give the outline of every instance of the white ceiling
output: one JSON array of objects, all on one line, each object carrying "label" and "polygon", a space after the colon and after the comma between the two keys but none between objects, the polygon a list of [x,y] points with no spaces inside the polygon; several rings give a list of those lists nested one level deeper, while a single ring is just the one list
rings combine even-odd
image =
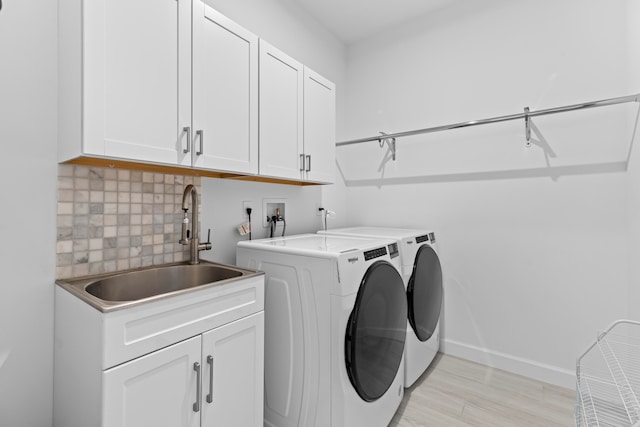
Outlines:
[{"label": "white ceiling", "polygon": [[366,38],[378,32],[400,24],[422,15],[426,15],[451,4],[458,0],[294,0],[346,44]]}]

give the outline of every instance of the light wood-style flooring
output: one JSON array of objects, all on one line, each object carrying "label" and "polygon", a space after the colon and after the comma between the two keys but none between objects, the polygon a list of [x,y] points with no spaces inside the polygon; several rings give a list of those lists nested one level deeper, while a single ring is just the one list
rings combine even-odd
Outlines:
[{"label": "light wood-style flooring", "polygon": [[405,395],[400,407],[391,422],[390,427],[451,427],[462,426],[513,427],[538,426],[551,427],[562,426],[566,427],[574,426],[575,391],[559,387],[448,355],[438,354],[427,372],[410,388],[405,390]]}]

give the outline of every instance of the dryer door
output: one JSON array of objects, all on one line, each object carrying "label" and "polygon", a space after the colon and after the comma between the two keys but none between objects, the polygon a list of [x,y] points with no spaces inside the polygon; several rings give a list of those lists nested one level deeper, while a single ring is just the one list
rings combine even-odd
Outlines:
[{"label": "dryer door", "polygon": [[360,397],[367,402],[374,401],[384,395],[394,381],[402,360],[406,335],[407,306],[403,282],[399,272],[387,261],[377,261],[367,270],[359,288],[354,306],[347,325],[345,340],[345,358],[348,375],[352,384]]},{"label": "dryer door", "polygon": [[424,342],[431,337],[437,325],[441,311],[443,294],[442,273],[439,259],[433,248],[429,245],[423,245],[417,251],[412,274],[407,287],[407,295],[409,322],[417,337]]}]

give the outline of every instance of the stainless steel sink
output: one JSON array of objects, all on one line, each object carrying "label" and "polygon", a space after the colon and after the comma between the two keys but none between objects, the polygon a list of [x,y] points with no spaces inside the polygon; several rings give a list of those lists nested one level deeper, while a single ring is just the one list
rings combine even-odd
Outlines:
[{"label": "stainless steel sink", "polygon": [[110,311],[187,292],[193,291],[205,286],[216,286],[263,273],[257,271],[221,264],[202,261],[199,265],[193,265],[182,263],[157,266],[70,280],[58,280],[58,284],[103,312]]}]

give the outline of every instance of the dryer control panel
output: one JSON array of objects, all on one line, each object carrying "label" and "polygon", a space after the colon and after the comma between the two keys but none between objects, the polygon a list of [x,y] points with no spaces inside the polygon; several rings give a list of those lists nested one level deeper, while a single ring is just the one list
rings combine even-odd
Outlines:
[{"label": "dryer control panel", "polygon": [[399,256],[399,251],[397,242],[392,244],[388,245],[389,252],[391,259],[395,258]]},{"label": "dryer control panel", "polygon": [[417,236],[415,240],[416,240],[416,243],[428,242],[430,239],[429,240],[429,235],[424,235],[422,236]]},{"label": "dryer control panel", "polygon": [[431,243],[435,243],[435,234],[432,232],[431,232],[426,235],[424,235],[416,237],[416,243],[428,242],[431,241]]}]

